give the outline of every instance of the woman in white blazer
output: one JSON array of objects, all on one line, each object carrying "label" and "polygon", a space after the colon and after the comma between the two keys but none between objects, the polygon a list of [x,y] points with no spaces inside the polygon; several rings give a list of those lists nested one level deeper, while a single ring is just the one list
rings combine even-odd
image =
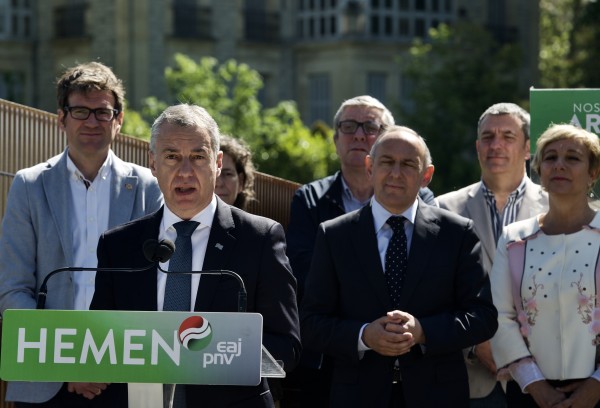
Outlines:
[{"label": "woman in white blazer", "polygon": [[600,144],[596,135],[571,125],[552,125],[538,140],[532,166],[540,176],[541,185],[549,193],[549,211],[533,218],[517,222],[506,227],[499,241],[490,278],[494,303],[499,313],[499,329],[491,342],[494,357],[501,378],[509,378],[507,393],[508,407],[600,407],[600,372],[596,355],[600,339],[600,215],[590,207],[588,196],[600,172]]}]

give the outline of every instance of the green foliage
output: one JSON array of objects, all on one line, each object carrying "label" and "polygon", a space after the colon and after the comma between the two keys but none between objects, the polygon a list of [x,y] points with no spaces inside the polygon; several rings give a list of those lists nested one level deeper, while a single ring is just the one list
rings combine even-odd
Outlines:
[{"label": "green foliage", "polygon": [[541,76],[540,83],[543,88],[576,88],[580,87],[595,88],[600,87],[600,71],[596,65],[600,57],[600,51],[597,45],[600,40],[600,2],[593,0],[540,0],[540,58],[539,65]]},{"label": "green foliage", "polygon": [[318,134],[313,135],[309,129],[303,125],[295,103],[286,100],[269,109],[264,109],[258,99],[258,93],[264,85],[259,73],[245,64],[230,60],[220,64],[216,59],[208,57],[201,59],[197,62],[182,54],[176,54],[174,66],[167,68],[165,74],[167,85],[172,98],[168,103],[152,98],[145,99],[141,115],[150,123],[167,105],[181,102],[197,104],[205,108],[214,118],[219,125],[221,132],[244,139],[252,149],[255,164],[259,171],[280,177],[304,183],[323,177],[332,172],[336,162],[335,148],[331,140],[333,131],[325,126],[321,126]]},{"label": "green foliage", "polygon": [[264,122],[260,146],[255,149],[257,160],[261,163],[260,170],[283,178],[307,182],[319,178],[324,177],[330,173],[337,158],[332,140],[332,132],[330,131],[328,137],[323,137],[319,134],[312,134],[309,129],[304,127],[294,102],[281,102],[275,107],[264,111],[263,118]]},{"label": "green foliage", "polygon": [[415,41],[408,54],[400,60],[401,72],[411,85],[412,103],[401,106],[398,122],[415,130],[427,140],[436,170],[430,186],[436,195],[451,191],[479,180],[480,172],[475,150],[476,130],[479,117],[486,108],[497,102],[517,102],[528,95],[519,95],[517,73],[514,67],[520,66],[520,51],[515,45],[498,45],[484,28],[466,23],[459,23],[451,28],[445,25],[430,30],[430,41],[426,43],[420,40]]},{"label": "green foliage", "polygon": [[121,133],[139,138],[145,140],[150,140],[150,126],[142,117],[138,112],[131,110],[126,110],[124,117],[123,125],[121,129]]}]

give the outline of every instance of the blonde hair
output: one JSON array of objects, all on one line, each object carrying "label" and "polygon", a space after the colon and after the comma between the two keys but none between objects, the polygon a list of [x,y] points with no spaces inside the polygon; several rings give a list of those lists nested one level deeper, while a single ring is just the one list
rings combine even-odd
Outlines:
[{"label": "blonde hair", "polygon": [[[539,176],[544,151],[547,146],[555,141],[572,139],[580,141],[589,151],[589,170],[591,174],[597,174],[600,167],[600,142],[597,135],[570,124],[552,124],[540,137],[536,143],[536,151],[532,161],[532,168]],[[590,188],[591,189],[597,180],[594,180]]]}]

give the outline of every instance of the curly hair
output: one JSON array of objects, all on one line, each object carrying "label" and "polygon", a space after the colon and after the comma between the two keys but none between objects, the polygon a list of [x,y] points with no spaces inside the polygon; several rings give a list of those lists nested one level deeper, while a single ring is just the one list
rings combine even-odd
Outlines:
[{"label": "curly hair", "polygon": [[238,175],[242,175],[244,179],[241,191],[238,194],[233,205],[245,211],[248,204],[255,199],[254,181],[256,169],[252,161],[252,155],[250,150],[246,143],[241,140],[228,135],[221,135],[220,146],[220,150],[231,157],[234,163]]}]

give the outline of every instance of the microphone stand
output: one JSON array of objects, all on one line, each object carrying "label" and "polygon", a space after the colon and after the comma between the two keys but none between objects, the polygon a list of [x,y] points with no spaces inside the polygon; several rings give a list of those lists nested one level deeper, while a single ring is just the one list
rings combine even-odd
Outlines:
[{"label": "microphone stand", "polygon": [[68,271],[75,272],[81,271],[110,272],[143,272],[148,270],[154,267],[158,264],[158,261],[145,267],[132,269],[133,268],[102,268],[80,267],[65,267],[56,269],[50,272],[43,280],[38,293],[36,309],[44,309],[48,291],[47,286],[49,279],[53,276],[59,273]]},{"label": "microphone stand", "polygon": [[36,309],[44,309],[48,291],[47,285],[50,278],[59,273],[69,271],[74,272],[78,271],[103,272],[143,272],[149,270],[155,266],[161,271],[168,274],[193,274],[195,273],[211,275],[227,275],[236,279],[240,287],[238,294],[238,312],[246,312],[247,308],[247,294],[244,282],[240,275],[230,270],[211,270],[194,272],[168,271],[161,268],[159,262],[155,262],[147,266],[140,268],[101,268],[79,267],[65,267],[54,270],[47,275],[42,282],[38,294]]}]

